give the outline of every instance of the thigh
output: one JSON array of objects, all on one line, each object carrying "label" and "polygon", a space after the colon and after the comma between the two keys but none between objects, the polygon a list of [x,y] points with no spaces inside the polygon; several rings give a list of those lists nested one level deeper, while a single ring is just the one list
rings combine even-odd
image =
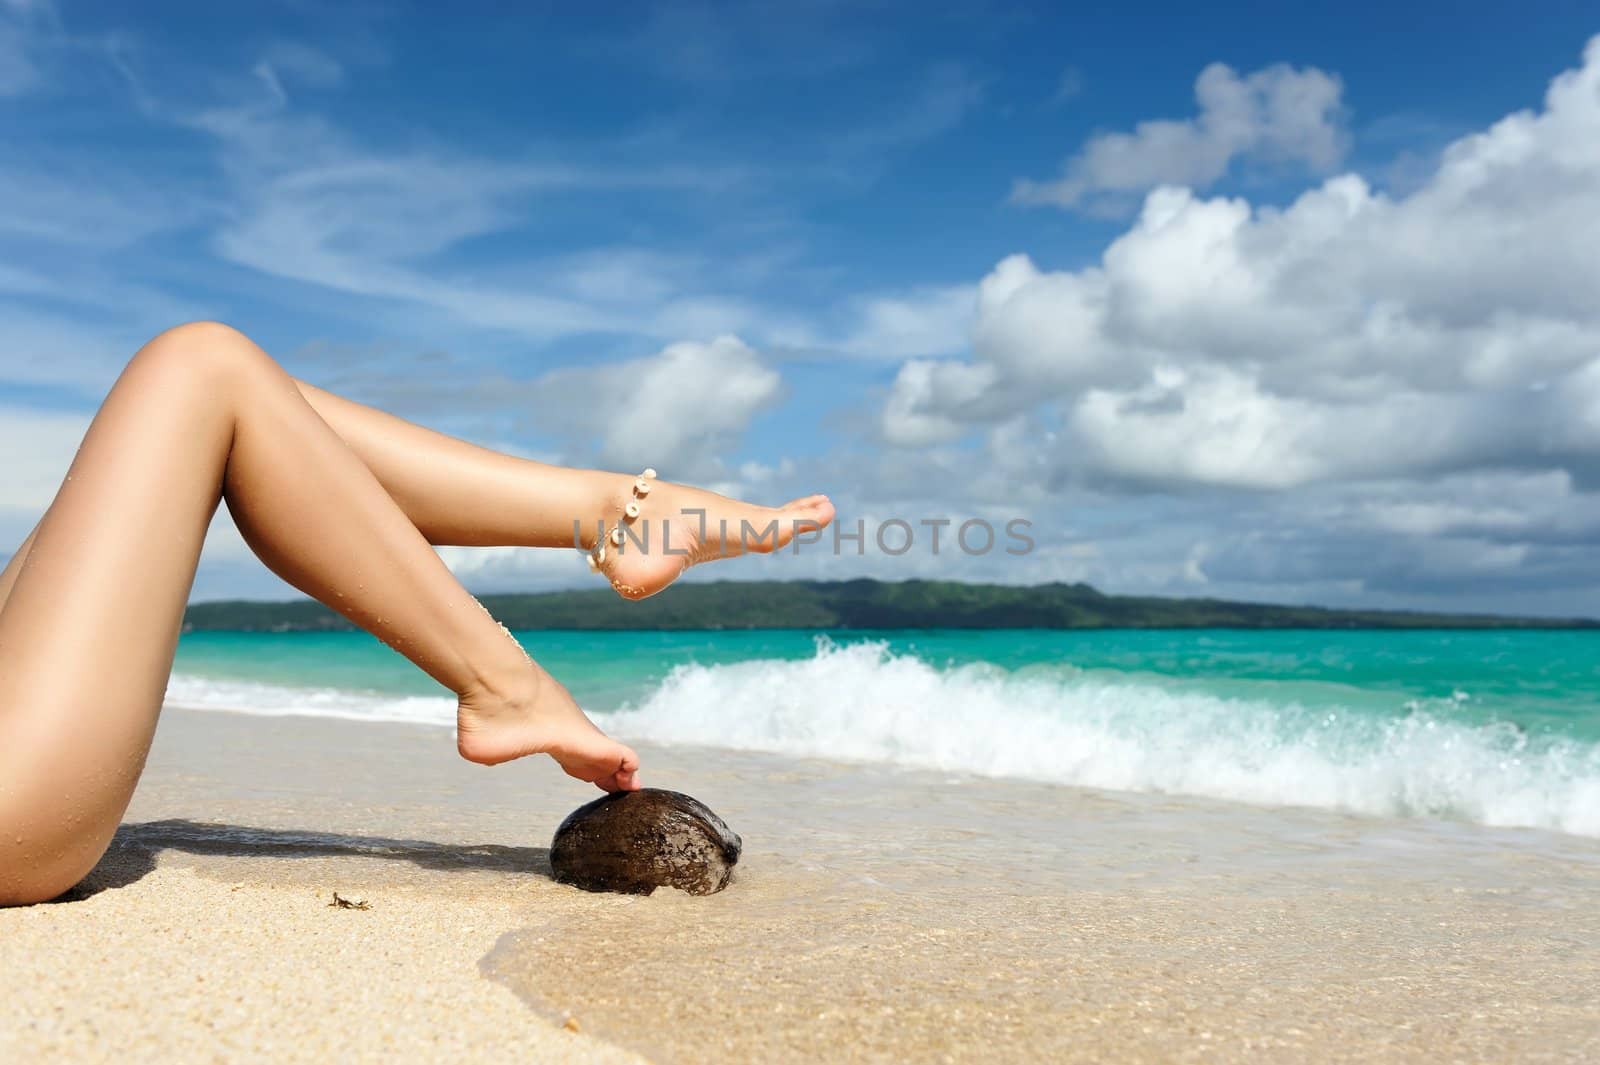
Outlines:
[{"label": "thigh", "polygon": [[29,553],[36,534],[36,529],[23,542],[14,553],[3,570],[0,570],[0,611],[9,598],[10,591]]},{"label": "thigh", "polygon": [[177,330],[156,338],[131,361],[92,423],[64,482],[12,573],[10,592],[0,610],[0,902],[29,900],[51,885],[62,891],[90,868],[108,844],[137,780],[159,715],[184,609],[207,528],[219,500],[231,437],[233,416],[220,368],[209,365],[192,334]]}]

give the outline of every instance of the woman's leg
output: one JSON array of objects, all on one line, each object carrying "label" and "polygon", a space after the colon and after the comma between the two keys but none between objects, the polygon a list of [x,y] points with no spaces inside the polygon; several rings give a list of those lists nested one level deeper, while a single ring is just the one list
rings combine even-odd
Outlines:
[{"label": "woman's leg", "polygon": [[0,610],[4,607],[17,576],[31,549],[38,529],[34,529],[18,548],[0,574]]},{"label": "woman's leg", "polygon": [[[303,396],[366,464],[430,543],[474,546],[592,547],[599,519],[614,522],[628,498],[635,475],[559,467],[497,453],[433,431],[298,381]],[[647,551],[630,542],[612,575],[627,587],[651,594],[668,584],[689,564],[751,551],[768,552],[788,543],[798,529],[820,528],[833,519],[833,506],[823,495],[811,496],[774,508],[756,506],[681,485],[658,481],[642,505],[653,535]],[[661,537],[670,522],[671,555]]]},{"label": "woman's leg", "polygon": [[634,752],[604,737],[458,583],[365,465],[308,405],[289,376],[245,337],[224,326],[197,322],[158,336],[132,359],[92,423],[60,491],[9,572],[10,594],[0,611],[0,904],[52,898],[84,876],[107,846],[137,781],[156,723],[201,545],[219,498],[225,499],[246,541],[278,574],[382,638],[459,696],[458,742],[465,757],[489,763],[538,752],[552,754],[567,772],[610,789],[638,786]]},{"label": "woman's leg", "polygon": [[[634,476],[556,466],[509,456],[441,434],[297,380],[296,385],[313,408],[373,472],[407,516],[431,544],[470,546],[592,547],[599,517],[611,521],[627,497]],[[649,516],[676,521],[679,532],[693,535],[685,544],[674,532],[672,560],[651,584],[654,591],[679,573],[684,564],[751,551],[764,552],[786,545],[798,529],[824,528],[834,516],[831,502],[822,494],[801,498],[777,508],[757,506],[682,485],[658,481]],[[0,575],[0,608],[34,539],[29,535]],[[700,526],[718,538],[707,544],[697,543]],[[660,536],[651,542],[651,549],[666,558]],[[776,537],[761,535],[776,522]]]}]

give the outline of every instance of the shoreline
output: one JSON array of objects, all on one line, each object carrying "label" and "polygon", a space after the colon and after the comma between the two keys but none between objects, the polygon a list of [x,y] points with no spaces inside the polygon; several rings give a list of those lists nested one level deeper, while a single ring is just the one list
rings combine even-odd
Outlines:
[{"label": "shoreline", "polygon": [[[1488,824],[1455,818],[1414,815],[1387,815],[1307,804],[1260,802],[1184,792],[1143,791],[1091,786],[1039,778],[1005,776],[860,759],[828,759],[810,755],[754,749],[663,743],[617,734],[622,741],[678,770],[697,772],[700,765],[721,760],[737,764],[750,773],[772,764],[820,778],[834,776],[890,777],[930,786],[1014,787],[1048,795],[1054,791],[1081,799],[1095,799],[1137,805],[1207,808],[1236,812],[1242,817],[1298,817],[1329,824],[1346,823],[1379,831],[1386,829],[1454,839],[1475,839],[1479,844],[1563,855],[1578,853],[1600,862],[1600,837],[1539,826]],[[331,722],[342,725],[392,727],[416,731],[424,738],[431,733],[453,733],[453,723],[322,713],[283,713],[167,703],[162,717],[219,714],[265,720]],[[588,790],[556,773],[557,782],[574,790],[574,807],[581,805]],[[545,764],[541,758],[524,759],[524,764]],[[460,761],[449,742],[450,762]],[[610,715],[603,711],[597,715],[603,725]]]},{"label": "shoreline", "polygon": [[[702,900],[665,892],[643,899],[586,894],[550,881],[544,849],[560,817],[595,794],[541,759],[486,770],[460,761],[441,727],[167,709],[142,783],[111,852],[73,901],[0,913],[0,958],[5,959],[0,1048],[12,1057],[244,1053],[298,1059],[378,1056],[403,1051],[606,1061],[725,1059],[955,1060],[1028,1054],[1047,1060],[1240,1060],[1267,1055],[1334,1060],[1472,1058],[1582,1060],[1600,1049],[1600,841],[1550,832],[1380,818],[718,751],[646,747],[646,783],[696,794],[746,837],[746,857],[728,891]],[[368,912],[329,907],[331,892],[368,899]]]}]

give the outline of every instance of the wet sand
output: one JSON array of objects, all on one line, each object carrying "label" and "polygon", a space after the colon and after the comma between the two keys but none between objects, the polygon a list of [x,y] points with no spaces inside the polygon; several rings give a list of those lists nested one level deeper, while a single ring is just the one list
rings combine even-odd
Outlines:
[{"label": "wet sand", "polygon": [[[1593,1060],[1600,1056],[1600,841],[1538,832],[1371,819],[683,749],[645,750],[646,782],[699,796],[744,836],[747,853],[732,887],[713,898],[592,896],[549,880],[546,845],[563,814],[595,794],[542,760],[483,770],[458,760],[448,731],[426,727],[169,710],[125,826],[103,865],[68,901],[0,914],[0,1057],[370,1059],[411,1052],[490,1060],[697,1061],[1083,1060],[1152,1061]],[[367,901],[364,911],[328,906],[334,892]]]}]

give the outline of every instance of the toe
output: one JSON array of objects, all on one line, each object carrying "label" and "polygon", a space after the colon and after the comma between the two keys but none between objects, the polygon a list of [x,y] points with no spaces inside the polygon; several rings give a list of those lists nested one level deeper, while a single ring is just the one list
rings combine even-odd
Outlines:
[{"label": "toe", "polygon": [[784,508],[792,517],[809,527],[818,528],[826,526],[834,517],[834,506],[827,496],[819,494],[794,501]]},{"label": "toe", "polygon": [[792,500],[776,510],[777,537],[752,542],[747,548],[757,553],[766,553],[786,547],[797,534],[814,532],[828,525],[833,517],[833,506],[826,496],[816,495]]},{"label": "toe", "polygon": [[639,790],[641,786],[638,770],[640,762],[637,754],[630,748],[624,747],[620,764],[614,775],[614,781],[620,790]]}]

